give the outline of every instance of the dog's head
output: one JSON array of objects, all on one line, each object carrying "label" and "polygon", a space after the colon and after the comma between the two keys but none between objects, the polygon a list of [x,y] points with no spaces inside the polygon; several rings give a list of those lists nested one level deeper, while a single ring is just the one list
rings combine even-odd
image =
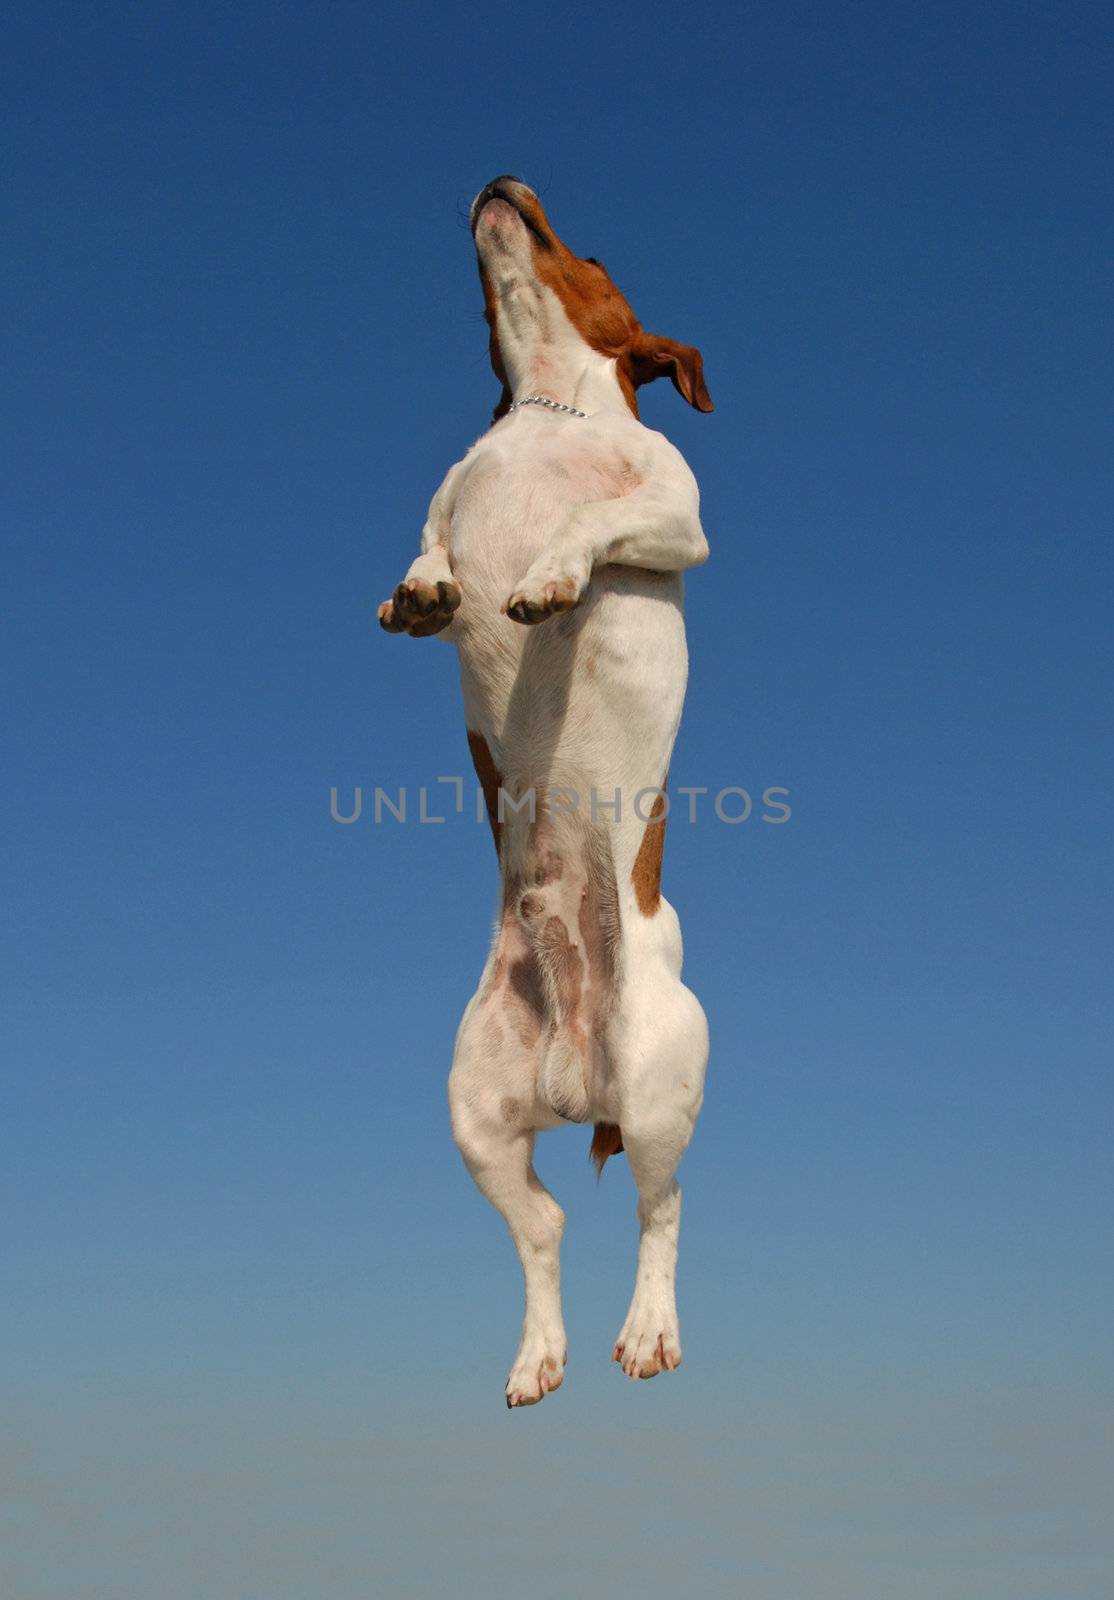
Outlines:
[{"label": "dog's head", "polygon": [[501,176],[486,184],[471,208],[471,224],[478,254],[493,371],[504,386],[494,419],[504,416],[511,402],[506,344],[520,342],[524,329],[544,306],[547,292],[555,297],[575,333],[594,353],[614,361],[616,379],[631,411],[637,416],[636,389],[657,378],[668,376],[680,394],[700,412],[714,409],[704,382],[700,351],[660,335],[646,333],[602,264],[593,257],[577,258],[556,235],[534,191],[512,176]]}]

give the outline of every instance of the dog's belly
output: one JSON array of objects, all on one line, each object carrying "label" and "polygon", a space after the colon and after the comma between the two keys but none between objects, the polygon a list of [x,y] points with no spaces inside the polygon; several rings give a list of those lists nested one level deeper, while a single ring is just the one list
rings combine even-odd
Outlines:
[{"label": "dog's belly", "polygon": [[604,470],[581,463],[533,462],[474,472],[464,486],[452,519],[450,557],[464,597],[452,631],[460,656],[468,726],[484,735],[505,778],[529,786],[595,785],[602,799],[619,787],[630,793],[663,783],[684,697],[687,669],[680,575],[612,565],[595,569],[584,601],[573,610],[528,628],[508,618],[500,610],[534,559],[551,545],[574,506],[615,493]]},{"label": "dog's belly", "polygon": [[[533,1126],[611,1116],[610,1024],[624,967],[625,928],[644,919],[635,902],[634,864],[644,846],[656,791],[665,781],[685,690],[687,669],[681,576],[614,565],[597,568],[578,607],[530,627],[503,616],[501,608],[535,559],[552,546],[573,507],[622,492],[620,483],[589,461],[513,462],[495,456],[467,480],[454,508],[448,550],[464,596],[451,630],[459,652],[467,726],[484,739],[502,787],[517,801],[533,790],[535,809],[507,811],[500,822],[501,912],[480,1002],[528,1044],[536,1076]],[[663,917],[662,949],[671,950],[668,915]]]}]

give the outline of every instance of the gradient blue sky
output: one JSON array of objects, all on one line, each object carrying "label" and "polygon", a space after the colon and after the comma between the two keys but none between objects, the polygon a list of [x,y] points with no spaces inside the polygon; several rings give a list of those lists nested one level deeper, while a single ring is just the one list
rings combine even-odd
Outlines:
[{"label": "gradient blue sky", "polygon": [[[1095,4],[567,5],[124,5],[23,5],[5,28],[4,475],[3,1092],[5,1593],[13,1600],[348,1600],[367,1595],[747,1594],[749,1600],[1105,1600],[1114,1584],[1109,1536],[1111,1003],[1111,57],[1108,8]],[[481,183],[504,170],[533,181],[572,247],[603,258],[648,326],[702,347],[716,414],[697,417],[664,384],[645,392],[644,418],[674,438],[699,475],[713,559],[688,585],[692,674],[674,781],[791,790],[790,823],[672,826],[665,871],[714,1038],[705,1113],[683,1170],[682,1372],[635,1387],[606,1362],[634,1269],[633,1189],[621,1158],[595,1187],[581,1130],[543,1140],[538,1165],[567,1210],[568,1382],[537,1411],[507,1415],[500,1396],[519,1321],[519,1272],[501,1223],[470,1186],[449,1139],[444,1090],[455,1024],[481,966],[495,883],[489,838],[474,823],[337,827],[329,787],[414,785],[468,769],[452,651],[380,634],[373,609],[408,565],[430,493],[487,420],[495,397],[465,208]]]}]

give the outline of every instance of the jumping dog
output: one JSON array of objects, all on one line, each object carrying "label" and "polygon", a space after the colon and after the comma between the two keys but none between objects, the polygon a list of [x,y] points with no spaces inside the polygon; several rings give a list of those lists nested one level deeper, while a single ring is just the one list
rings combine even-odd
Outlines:
[{"label": "jumping dog", "polygon": [[458,648],[468,740],[500,857],[501,895],[491,954],[458,1029],[449,1085],[453,1135],[476,1185],[505,1218],[523,1265],[526,1303],[521,1341],[505,1389],[507,1406],[531,1405],[561,1385],[567,1353],[558,1282],[563,1213],[532,1167],[535,1134],[566,1122],[595,1123],[591,1154],[597,1166],[624,1149],[637,1187],[640,1242],[633,1298],[612,1354],[631,1378],[648,1378],[682,1360],[674,1288],[680,1205],[675,1173],[700,1111],[707,1050],[706,1017],[682,979],[679,918],[660,892],[667,775],[688,676],[681,575],[708,557],[695,479],[676,447],[638,421],[636,389],[665,375],[696,410],[712,410],[698,350],[645,331],[601,263],[574,255],[557,236],[533,190],[507,175],[484,186],[470,210],[495,374],[503,386],[491,427],[450,471],[432,501],[417,558],[378,616],[386,631],[450,639]]}]

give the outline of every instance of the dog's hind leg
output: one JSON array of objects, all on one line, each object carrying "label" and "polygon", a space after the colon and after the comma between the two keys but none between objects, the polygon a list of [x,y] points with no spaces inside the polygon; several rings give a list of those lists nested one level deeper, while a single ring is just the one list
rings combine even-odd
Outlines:
[{"label": "dog's hind leg", "polygon": [[631,1378],[647,1378],[680,1365],[681,1349],[674,1291],[681,1195],[674,1173],[692,1135],[701,1104],[708,1045],[706,1020],[697,999],[680,981],[680,936],[673,910],[663,899],[652,923],[643,922],[627,945],[627,970],[633,975],[624,986],[610,1039],[619,1091],[619,1118],[623,1145],[638,1192],[640,1236],[636,1282],[626,1319],[612,1355]]},{"label": "dog's hind leg", "polygon": [[567,1350],[560,1300],[559,1249],[564,1227],[564,1213],[536,1175],[533,1165],[535,1130],[538,1125],[537,1085],[541,999],[540,988],[527,943],[509,919],[497,945],[490,973],[466,1012],[459,1031],[449,1085],[453,1135],[471,1175],[480,1190],[505,1219],[521,1261],[525,1282],[525,1314],[519,1348],[505,1387],[508,1407],[534,1404],[562,1383]]}]

